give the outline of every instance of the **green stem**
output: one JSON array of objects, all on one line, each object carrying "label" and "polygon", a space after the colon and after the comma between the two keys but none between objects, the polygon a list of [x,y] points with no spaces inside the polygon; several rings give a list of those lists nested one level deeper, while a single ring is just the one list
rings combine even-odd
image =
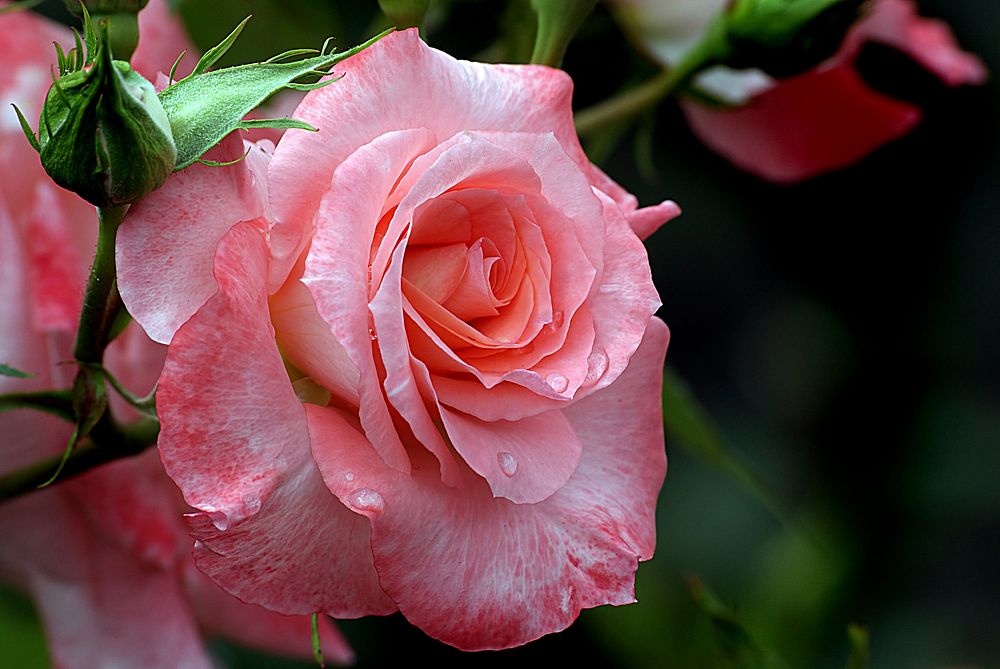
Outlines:
[{"label": "green stem", "polygon": [[663,71],[645,83],[579,112],[575,116],[576,130],[582,136],[591,135],[621,121],[633,118],[656,105],[662,100],[682,89],[698,74],[721,61],[727,52],[728,47],[724,30],[724,22],[716,21],[699,44],[694,47],[673,67]]},{"label": "green stem", "polygon": [[100,364],[109,339],[109,334],[122,304],[116,281],[115,252],[115,242],[117,231],[128,208],[124,205],[115,207],[98,207],[99,229],[96,252],[86,288],[74,350],[74,357],[78,362]]},{"label": "green stem", "polygon": [[[65,463],[59,477],[62,481],[114,460],[139,454],[155,443],[159,428],[158,421],[151,419],[144,419],[125,425],[116,424],[106,412],[91,432],[91,441],[73,451]],[[33,464],[0,477],[0,502],[34,491],[51,478],[63,459],[60,455]]]},{"label": "green stem", "polygon": [[75,420],[71,394],[68,390],[56,390],[52,391],[21,392],[9,393],[0,395],[0,412],[21,408],[33,409],[50,413],[71,422]]},{"label": "green stem", "polygon": [[567,48],[573,37],[596,4],[596,0],[532,0],[532,7],[537,15],[537,27],[534,45],[530,63],[554,67],[560,67]]}]

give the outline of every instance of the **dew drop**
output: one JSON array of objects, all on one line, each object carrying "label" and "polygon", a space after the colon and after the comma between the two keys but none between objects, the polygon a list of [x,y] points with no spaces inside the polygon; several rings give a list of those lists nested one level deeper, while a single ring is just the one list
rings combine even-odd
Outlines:
[{"label": "dew drop", "polygon": [[550,373],[545,379],[555,392],[560,393],[564,392],[567,389],[569,382],[568,378],[559,373]]},{"label": "dew drop", "polygon": [[498,452],[497,455],[498,464],[503,474],[511,478],[516,472],[518,464],[514,455],[508,452]]},{"label": "dew drop", "polygon": [[350,482],[354,481],[355,477],[355,476],[352,472],[344,473],[344,477],[345,481]]},{"label": "dew drop", "polygon": [[564,320],[564,311],[555,311],[552,316],[552,320],[549,326],[552,329],[556,329],[560,328],[563,324]]},{"label": "dew drop", "polygon": [[370,340],[374,342],[375,341],[377,340],[377,335],[376,331],[372,328],[368,328],[368,332]]},{"label": "dew drop", "polygon": [[358,511],[379,514],[384,510],[385,504],[383,497],[376,491],[366,488],[362,488],[352,492],[348,498],[348,503]]},{"label": "dew drop", "polygon": [[609,361],[608,356],[603,352],[594,350],[588,358],[588,370],[586,382],[595,382],[603,376],[607,370],[609,365]]}]

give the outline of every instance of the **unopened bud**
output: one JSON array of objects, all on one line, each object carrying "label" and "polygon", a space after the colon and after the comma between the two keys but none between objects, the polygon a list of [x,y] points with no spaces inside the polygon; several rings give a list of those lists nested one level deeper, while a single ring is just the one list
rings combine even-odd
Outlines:
[{"label": "unopened bud", "polygon": [[56,183],[98,206],[114,206],[133,202],[160,186],[171,172],[176,161],[176,151],[169,122],[152,85],[122,61],[113,61],[106,43],[106,31],[103,30],[96,60],[90,69],[68,72],[52,83],[41,115],[38,141],[42,165]]},{"label": "unopened bud", "polygon": [[833,55],[842,43],[846,32],[859,17],[864,0],[734,0],[724,18],[729,51],[725,64],[738,68],[758,68],[777,77],[787,77],[807,71]]}]

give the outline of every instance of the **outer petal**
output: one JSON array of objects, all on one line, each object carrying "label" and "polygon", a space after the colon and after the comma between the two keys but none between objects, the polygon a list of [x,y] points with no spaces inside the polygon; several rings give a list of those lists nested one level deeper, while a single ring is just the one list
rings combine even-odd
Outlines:
[{"label": "outer petal", "polygon": [[240,224],[221,243],[215,272],[221,291],[179,330],[170,348],[157,395],[161,426],[159,447],[166,470],[180,486],[188,502],[203,512],[190,519],[199,544],[195,554],[200,568],[230,592],[247,602],[259,603],[286,614],[325,611],[344,617],[392,611],[392,606],[378,588],[367,544],[367,529],[324,488],[309,454],[309,440],[302,408],[294,394],[277,349],[268,317],[265,289],[268,252],[262,233],[249,224]]},{"label": "outer petal", "polygon": [[336,410],[307,407],[314,452],[327,485],[350,507],[367,517],[372,525],[372,548],[381,583],[409,620],[432,636],[464,649],[506,648],[567,627],[584,607],[634,602],[633,583],[637,560],[650,557],[655,543],[654,506],[665,470],[659,388],[668,332],[655,318],[632,364],[616,383],[566,412],[584,445],[583,457],[571,480],[554,495],[539,504],[516,505],[493,497],[483,482],[459,492],[440,484],[431,457],[417,454],[413,473],[408,476],[386,468],[356,429]]},{"label": "outer petal", "polygon": [[[202,628],[210,635],[219,635],[249,647],[281,655],[305,659],[311,656],[311,637],[310,620],[304,616],[288,616],[272,612],[259,606],[244,603],[223,591],[200,572],[192,568],[186,574],[187,589],[194,603]],[[355,659],[355,654],[337,627],[323,615],[320,619],[320,634],[324,658],[337,664],[351,664]]]},{"label": "outer petal", "polygon": [[[172,176],[161,188],[134,205],[119,230],[116,251],[120,292],[129,311],[156,342],[169,343],[174,333],[218,289],[212,271],[217,244],[229,229],[239,222],[257,219],[263,215],[265,197],[263,174],[267,156],[258,149],[251,152],[254,157],[226,167],[192,166]],[[233,133],[208,154],[211,159],[225,161],[240,157],[245,150],[237,132]]]},{"label": "outer petal", "polygon": [[742,169],[776,182],[791,182],[805,179],[855,162],[882,145],[905,134],[915,126],[921,117],[920,109],[877,93],[866,85],[851,65],[845,64],[823,71],[815,71],[789,79],[757,96],[744,107],[733,109],[715,109],[689,102],[683,108],[694,131],[706,144]]}]

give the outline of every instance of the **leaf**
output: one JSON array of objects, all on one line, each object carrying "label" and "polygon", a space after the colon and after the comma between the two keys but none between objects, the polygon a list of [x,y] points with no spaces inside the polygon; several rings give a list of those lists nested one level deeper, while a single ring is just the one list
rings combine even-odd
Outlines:
[{"label": "leaf", "polygon": [[663,410],[665,431],[688,452],[738,482],[752,495],[787,525],[790,515],[783,500],[746,464],[738,459],[729,449],[707,411],[694,396],[688,385],[676,372],[669,368],[664,371],[663,386]]},{"label": "leaf", "polygon": [[390,31],[386,31],[350,50],[337,54],[322,55],[289,63],[260,63],[237,66],[188,77],[171,85],[159,93],[159,98],[170,122],[177,151],[175,172],[192,164],[233,130],[240,127],[244,117],[272,94],[294,83],[296,79],[319,69],[325,69],[371,45]]},{"label": "leaf", "polygon": [[0,363],[0,375],[9,377],[20,378],[31,378],[35,376],[34,374],[22,371],[4,363]]},{"label": "leaf", "polygon": [[735,669],[788,669],[789,665],[774,651],[761,645],[746,628],[734,610],[725,604],[712,593],[697,576],[692,575],[687,578],[689,592],[696,604],[710,620],[716,632],[724,654],[729,660],[729,666]]},{"label": "leaf", "polygon": [[868,630],[862,626],[853,623],[847,626],[847,632],[850,648],[850,654],[846,665],[846,669],[868,669],[869,665],[870,643],[870,636]]},{"label": "leaf", "polygon": [[196,76],[205,72],[223,56],[231,47],[251,18],[251,16],[247,16],[224,40],[214,47],[206,51],[197,64],[189,76]]}]

